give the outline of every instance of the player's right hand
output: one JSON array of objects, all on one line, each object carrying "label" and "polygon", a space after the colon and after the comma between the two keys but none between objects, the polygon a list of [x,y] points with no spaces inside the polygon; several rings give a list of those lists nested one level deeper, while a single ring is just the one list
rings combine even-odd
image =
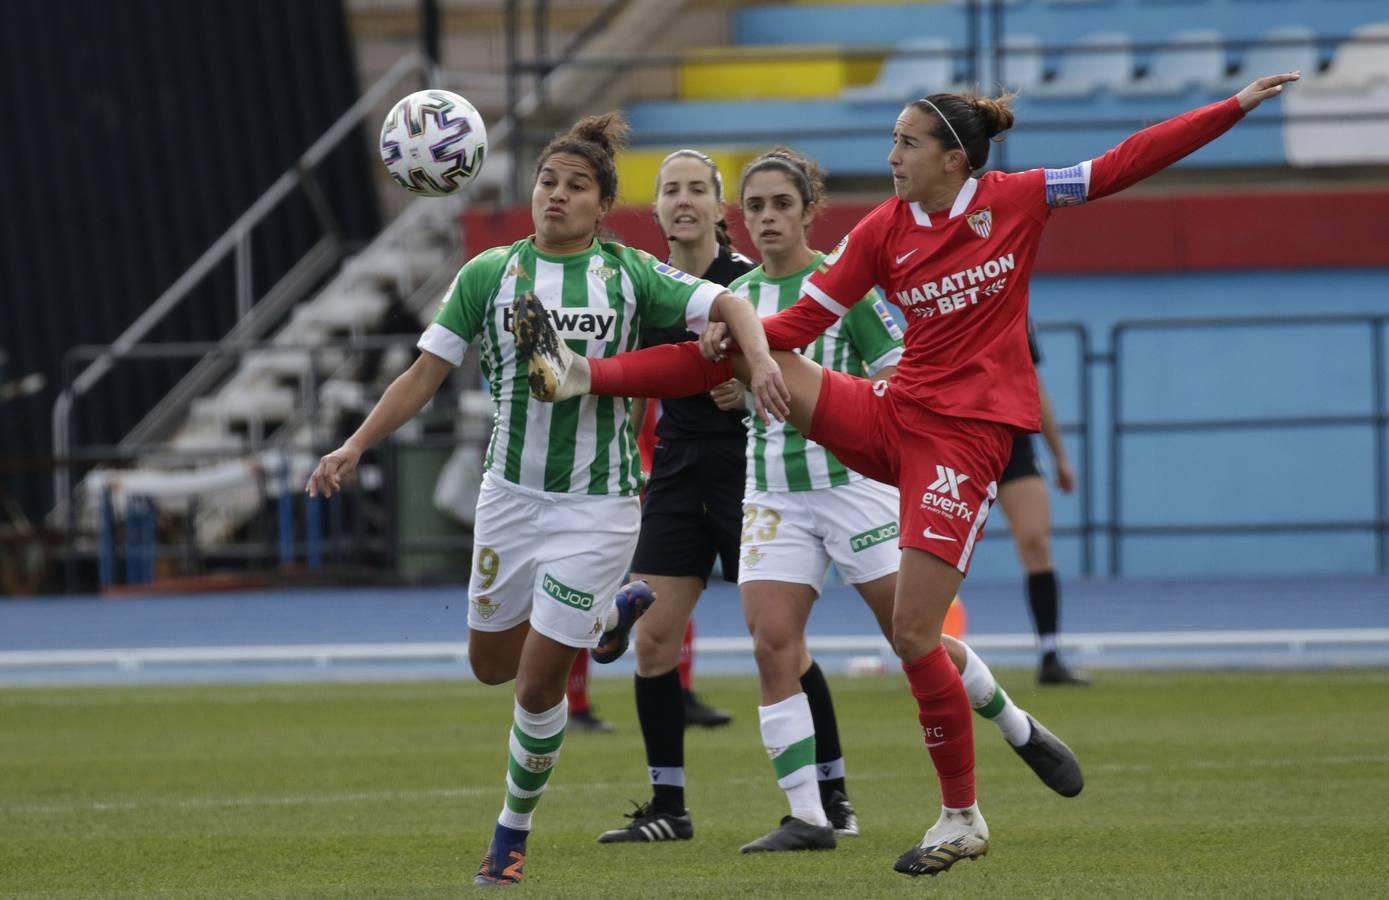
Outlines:
[{"label": "player's right hand", "polygon": [[699,336],[699,344],[701,353],[708,362],[718,362],[726,358],[731,341],[727,324],[723,322],[711,322]]},{"label": "player's right hand", "polygon": [[748,386],[753,395],[757,415],[765,424],[772,418],[779,422],[784,422],[789,412],[790,392],[786,385],[780,369],[769,353],[765,353],[748,359],[750,374]]},{"label": "player's right hand", "polygon": [[305,492],[311,497],[331,497],[334,492],[341,490],[342,481],[356,469],[361,455],[360,450],[345,445],[323,456],[308,481]]},{"label": "player's right hand", "polygon": [[1062,459],[1055,462],[1055,484],[1064,493],[1069,494],[1074,491],[1076,483],[1076,472],[1068,460]]},{"label": "player's right hand", "polygon": [[1239,92],[1235,97],[1243,112],[1247,113],[1258,106],[1261,102],[1282,92],[1284,84],[1301,79],[1301,71],[1294,71],[1264,77],[1256,80]]}]

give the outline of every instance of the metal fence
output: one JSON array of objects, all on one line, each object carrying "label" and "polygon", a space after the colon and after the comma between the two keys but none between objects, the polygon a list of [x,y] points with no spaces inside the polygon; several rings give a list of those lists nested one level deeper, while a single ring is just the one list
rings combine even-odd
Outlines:
[{"label": "metal fence", "polygon": [[[335,425],[321,414],[320,389],[328,371],[355,367],[366,354],[415,346],[416,335],[349,338],[302,345],[263,341],[78,346],[65,354],[63,387],[68,389],[89,361],[104,360],[108,366],[163,360],[229,361],[268,351],[303,353],[307,359],[299,386],[303,404],[290,418],[270,431],[258,430],[236,447],[175,447],[163,441],[92,444],[74,440],[52,462],[55,477],[72,486],[86,474],[90,495],[81,498],[69,487],[70,502],[63,507],[62,554],[65,587],[71,592],[87,581],[77,571],[84,562],[95,562],[99,587],[152,582],[157,560],[178,560],[188,574],[196,574],[209,556],[246,568],[271,569],[301,564],[313,569],[328,561],[343,564],[373,560],[388,569],[399,567],[402,553],[446,549],[455,552],[467,543],[452,535],[403,535],[397,507],[403,458],[411,452],[482,446],[489,436],[482,416],[448,416],[448,435],[393,436],[361,468],[372,491],[342,491],[328,501],[304,497],[304,477],[318,457],[339,445]],[[246,538],[200,547],[194,533],[197,512],[207,502],[194,496],[180,502],[183,538],[169,541],[156,534],[157,498],[138,489],[121,492],[119,516],[111,485],[121,483],[122,474],[134,469],[175,472],[237,460],[246,461],[264,506],[242,528]],[[72,406],[63,410],[65,433],[72,435]],[[454,378],[475,385],[476,376],[468,373]]]},{"label": "metal fence", "polygon": [[[1110,575],[1123,575],[1124,538],[1145,535],[1219,535],[1332,532],[1369,532],[1375,536],[1375,571],[1389,573],[1389,441],[1385,440],[1389,421],[1385,380],[1385,329],[1389,314],[1320,316],[1183,318],[1121,321],[1112,326],[1110,341],[1113,357],[1109,373],[1110,411],[1109,444],[1110,469],[1108,526]],[[1124,508],[1125,437],[1139,434],[1209,433],[1263,429],[1319,429],[1347,426],[1371,429],[1373,472],[1370,479],[1374,511],[1371,518],[1357,520],[1293,519],[1282,521],[1237,521],[1155,524],[1126,522]],[[1370,410],[1361,414],[1321,414],[1150,420],[1127,418],[1122,390],[1127,376],[1123,349],[1126,337],[1143,332],[1182,330],[1208,331],[1259,328],[1303,328],[1335,325],[1364,326],[1369,343]]]}]

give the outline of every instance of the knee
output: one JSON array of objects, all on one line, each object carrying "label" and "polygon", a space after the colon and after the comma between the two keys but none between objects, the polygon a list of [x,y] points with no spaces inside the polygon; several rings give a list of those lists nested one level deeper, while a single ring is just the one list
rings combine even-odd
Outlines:
[{"label": "knee", "polygon": [[506,683],[516,678],[517,668],[515,661],[498,660],[485,654],[469,651],[469,661],[475,677],[484,684],[491,685],[498,685]]},{"label": "knee", "polygon": [[894,651],[901,661],[909,663],[929,653],[940,645],[942,637],[940,623],[935,623],[916,621],[910,623],[895,618],[892,625],[892,636],[891,640]]},{"label": "knee", "polygon": [[647,628],[644,622],[635,629],[634,645],[639,666],[645,669],[652,668],[664,671],[678,663],[683,634],[674,635],[657,628]]},{"label": "knee", "polygon": [[544,685],[533,682],[522,682],[518,681],[515,696],[517,702],[521,708],[534,713],[541,713],[552,709],[564,699],[565,691],[563,686]]},{"label": "knee", "polygon": [[1049,534],[1044,530],[1017,535],[1017,544],[1018,552],[1025,569],[1030,573],[1045,570],[1051,567],[1051,559]]},{"label": "knee", "polygon": [[765,632],[754,635],[754,654],[759,671],[765,675],[790,671],[799,676],[803,650],[803,642],[793,635],[773,632]]}]

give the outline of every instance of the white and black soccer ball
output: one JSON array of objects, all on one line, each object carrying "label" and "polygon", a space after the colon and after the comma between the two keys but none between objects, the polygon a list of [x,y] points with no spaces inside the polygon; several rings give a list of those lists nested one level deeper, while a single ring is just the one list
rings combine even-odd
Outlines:
[{"label": "white and black soccer ball", "polygon": [[380,140],[381,157],[393,179],[405,189],[417,195],[439,197],[455,195],[474,180],[481,171],[487,152],[486,126],[481,115],[466,99],[449,91],[430,89],[409,94],[394,105],[383,123]]}]

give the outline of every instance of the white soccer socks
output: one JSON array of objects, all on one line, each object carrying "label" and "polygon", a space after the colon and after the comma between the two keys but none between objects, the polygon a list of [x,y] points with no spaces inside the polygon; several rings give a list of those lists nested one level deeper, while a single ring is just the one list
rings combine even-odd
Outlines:
[{"label": "white soccer socks", "polygon": [[498,821],[502,826],[523,831],[530,831],[532,814],[551,775],[561,750],[568,716],[568,703],[566,699],[551,709],[538,713],[531,713],[520,706],[519,702],[515,705],[514,720],[509,742],[510,754],[506,783],[507,789],[506,800]]},{"label": "white soccer socks", "polygon": [[815,770],[815,732],[809,704],[806,694],[798,693],[771,706],[759,706],[759,716],[763,741],[771,760],[778,784],[787,794],[792,816],[810,824],[823,827],[829,824],[821,802]]},{"label": "white soccer socks", "polygon": [[1031,726],[1026,715],[997,683],[989,668],[969,646],[960,641],[966,655],[966,665],[961,675],[971,707],[980,715],[992,721],[1000,730],[1010,745],[1017,747],[1027,743],[1031,733]]}]

